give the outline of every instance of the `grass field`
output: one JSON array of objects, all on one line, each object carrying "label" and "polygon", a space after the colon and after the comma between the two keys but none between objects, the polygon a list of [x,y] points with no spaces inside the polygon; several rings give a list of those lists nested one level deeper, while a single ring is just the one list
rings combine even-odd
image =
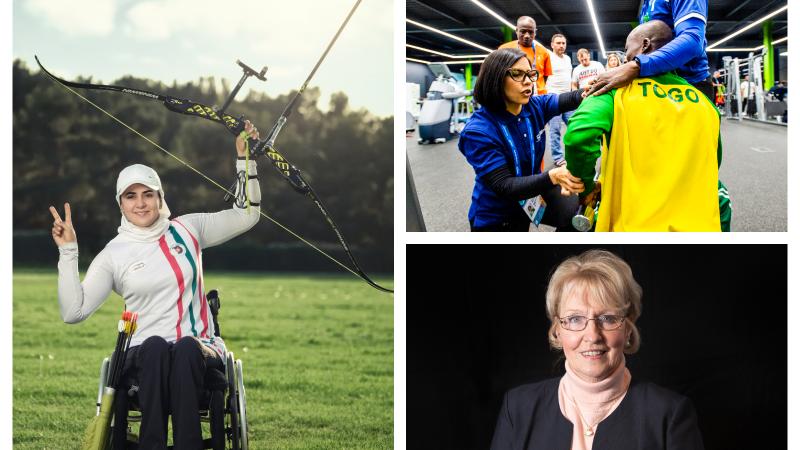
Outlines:
[{"label": "grass field", "polygon": [[[251,449],[387,449],[393,447],[393,297],[373,290],[357,279],[327,276],[241,275],[211,273],[206,275],[205,286],[221,291],[220,329],[230,351],[243,360]],[[13,276],[13,294],[13,440],[15,449],[77,449],[87,421],[94,415],[100,361],[112,351],[116,337],[116,322],[122,309],[121,299],[114,294],[89,320],[77,325],[66,325],[60,319],[56,294],[56,268],[47,271],[17,270]]]}]

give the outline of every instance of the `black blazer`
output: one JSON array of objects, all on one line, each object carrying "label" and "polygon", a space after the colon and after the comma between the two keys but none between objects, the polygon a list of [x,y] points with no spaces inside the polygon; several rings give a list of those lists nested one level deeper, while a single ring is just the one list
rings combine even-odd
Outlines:
[{"label": "black blazer", "polygon": [[[593,441],[592,450],[703,450],[703,444],[694,409],[688,398],[650,383],[631,381],[628,392],[617,408],[599,424]],[[491,450],[569,450],[572,444],[573,424],[561,414],[558,398],[559,377],[541,382],[521,386],[506,392],[491,445]]]}]

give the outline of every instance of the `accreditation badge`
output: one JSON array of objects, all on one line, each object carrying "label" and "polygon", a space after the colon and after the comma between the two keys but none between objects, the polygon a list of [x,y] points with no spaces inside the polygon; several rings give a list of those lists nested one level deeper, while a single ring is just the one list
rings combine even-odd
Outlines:
[{"label": "accreditation badge", "polygon": [[519,202],[521,205],[525,213],[537,228],[540,224],[546,208],[546,203],[541,195]]}]

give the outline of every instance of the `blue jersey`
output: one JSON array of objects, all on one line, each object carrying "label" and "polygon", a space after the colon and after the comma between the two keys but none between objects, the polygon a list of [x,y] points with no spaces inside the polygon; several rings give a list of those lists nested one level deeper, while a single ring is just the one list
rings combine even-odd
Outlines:
[{"label": "blue jersey", "polygon": [[483,176],[505,165],[517,176],[526,176],[541,173],[545,149],[545,126],[551,118],[559,114],[558,103],[558,95],[553,94],[531,97],[528,104],[523,105],[521,113],[516,116],[505,111],[494,113],[485,108],[478,109],[466,124],[458,143],[459,148],[475,171],[475,183],[469,215],[470,224],[477,227],[499,224],[512,218],[525,217],[518,201],[500,197],[482,182]]},{"label": "blue jersey", "polygon": [[645,77],[659,74],[674,71],[691,83],[696,83],[708,78],[708,60],[705,50],[707,43],[705,36],[708,6],[707,0],[644,0],[639,18],[640,24],[652,20],[659,20],[664,22],[673,30],[675,37],[670,43],[650,54],[638,56],[641,64],[640,76]]}]

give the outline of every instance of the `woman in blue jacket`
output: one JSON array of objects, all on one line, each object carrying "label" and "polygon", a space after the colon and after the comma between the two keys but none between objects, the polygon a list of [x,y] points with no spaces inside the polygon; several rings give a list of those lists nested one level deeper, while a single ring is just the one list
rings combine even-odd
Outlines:
[{"label": "woman in blue jacket", "polygon": [[553,117],[576,108],[581,102],[580,91],[575,91],[558,95],[552,94],[532,97],[534,85],[538,76],[525,54],[517,49],[501,49],[493,52],[483,62],[474,92],[475,99],[482,106],[472,117],[463,130],[458,146],[474,169],[476,176],[469,216],[471,231],[528,231],[531,222],[552,225],[558,230],[572,230],[570,223],[578,204],[576,193],[584,191],[582,182],[570,174],[564,166],[542,172],[545,146],[545,125]]}]

